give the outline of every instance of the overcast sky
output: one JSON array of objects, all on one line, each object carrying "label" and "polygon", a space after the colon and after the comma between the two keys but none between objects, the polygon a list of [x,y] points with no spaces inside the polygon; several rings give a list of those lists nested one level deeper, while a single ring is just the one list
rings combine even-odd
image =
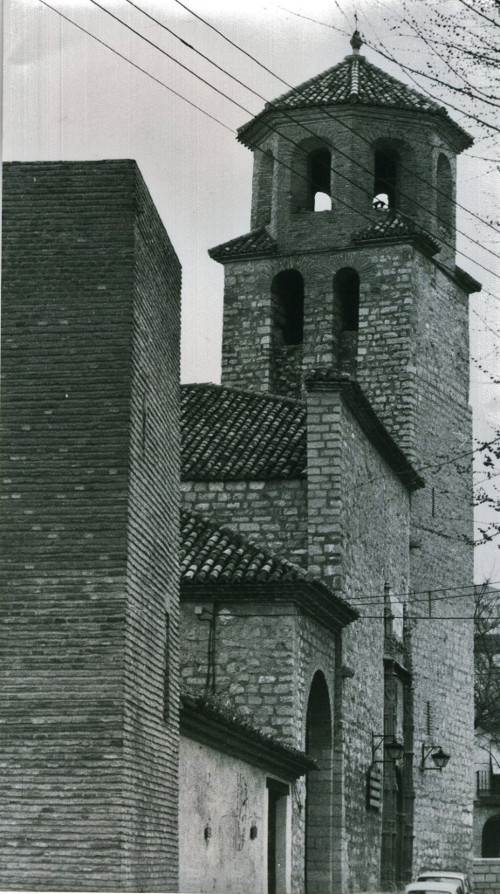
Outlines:
[{"label": "overcast sky", "polygon": [[[4,7],[4,160],[136,158],[183,267],[182,380],[220,381],[223,268],[208,258],[207,249],[249,230],[252,154],[236,141],[234,131],[262,108],[263,101],[213,66],[125,0],[97,0],[104,7],[229,97],[225,98],[109,16],[89,0],[47,0],[48,3],[149,73],[151,78],[36,0],[6,0]],[[359,29],[370,45],[361,49],[367,59],[406,83],[458,107],[449,114],[476,138],[476,145],[459,159],[458,196],[460,203],[485,218],[498,218],[498,185],[491,160],[498,152],[498,138],[463,112],[495,119],[495,109],[470,103],[461,94],[400,69],[400,63],[463,86],[463,77],[438,58],[438,46],[425,45],[404,22],[405,3],[386,0],[282,0],[248,0],[241,10],[234,0],[186,0],[186,5],[290,85],[296,85],[340,61],[350,51],[349,38],[354,28],[354,8],[359,15]],[[173,0],[132,0],[138,6],[263,97],[270,100],[288,88]],[[491,380],[500,378],[497,331],[500,327],[500,301],[484,293],[471,299],[472,389],[476,437],[489,440],[500,425],[498,386]],[[498,259],[463,236],[459,237],[457,263],[478,279],[493,296],[500,295]],[[448,14],[457,22],[466,10],[459,0],[420,0],[407,6],[418,20],[429,20],[429,10]],[[460,211],[458,228],[487,248],[500,252],[500,243],[492,230]],[[478,547],[478,576],[500,581],[499,537],[490,546]],[[491,94],[489,72],[476,65],[471,74],[476,88]],[[490,27],[472,13],[466,29]],[[187,99],[217,119],[220,124],[186,103]],[[484,509],[477,516],[487,521]],[[174,96],[166,87],[186,97]]]}]

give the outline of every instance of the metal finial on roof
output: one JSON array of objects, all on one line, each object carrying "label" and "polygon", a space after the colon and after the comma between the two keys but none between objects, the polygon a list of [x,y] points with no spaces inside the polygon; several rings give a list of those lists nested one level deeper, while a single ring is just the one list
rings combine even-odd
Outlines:
[{"label": "metal finial on roof", "polygon": [[350,43],[354,54],[358,54],[360,49],[363,44],[363,41],[357,27],[351,38]]}]

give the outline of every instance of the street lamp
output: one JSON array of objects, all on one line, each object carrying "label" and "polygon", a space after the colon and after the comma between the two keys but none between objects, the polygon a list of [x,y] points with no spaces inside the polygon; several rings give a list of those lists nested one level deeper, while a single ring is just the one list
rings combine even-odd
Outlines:
[{"label": "street lamp", "polygon": [[[422,742],[422,752],[420,769],[423,771],[438,770],[442,771],[442,770],[448,763],[450,759],[450,755],[446,754],[441,747],[437,747],[434,745],[427,745]],[[430,756],[435,766],[426,766],[426,759]]]},{"label": "street lamp", "polygon": [[376,760],[375,756],[377,751],[383,743],[389,761],[394,762],[398,760],[403,756],[404,750],[404,745],[395,739],[394,735],[376,735],[372,733],[372,764],[385,762],[382,760]]}]

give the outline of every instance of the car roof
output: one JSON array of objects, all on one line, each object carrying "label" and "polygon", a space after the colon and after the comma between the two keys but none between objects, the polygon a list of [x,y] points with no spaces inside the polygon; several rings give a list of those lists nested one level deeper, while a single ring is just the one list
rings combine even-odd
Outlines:
[{"label": "car roof", "polygon": [[[442,881],[433,881],[429,879],[426,881],[422,880],[409,884],[405,889],[405,894],[424,894],[424,892],[435,892],[435,894],[457,894],[457,885],[454,881],[450,882]],[[457,883],[461,880],[457,879]]]},{"label": "car roof", "polygon": [[465,880],[467,874],[451,870],[429,870],[419,873],[418,880],[423,880],[427,878],[435,878],[439,876],[449,878],[460,880]]}]

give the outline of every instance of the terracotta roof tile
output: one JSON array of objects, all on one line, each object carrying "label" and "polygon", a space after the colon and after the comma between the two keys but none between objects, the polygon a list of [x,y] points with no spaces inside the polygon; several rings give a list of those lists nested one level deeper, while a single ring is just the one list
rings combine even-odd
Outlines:
[{"label": "terracotta roof tile", "polygon": [[238,139],[249,146],[251,139],[251,132],[255,124],[265,116],[274,111],[281,111],[331,105],[340,105],[350,103],[399,109],[416,112],[426,112],[444,118],[458,131],[465,146],[471,145],[472,140],[466,132],[453,121],[443,107],[428,97],[411,88],[367,61],[364,56],[354,54],[348,56],[337,65],[317,75],[266,104],[262,112],[238,130]]},{"label": "terracotta roof tile", "polygon": [[181,399],[182,476],[184,480],[258,480],[299,477],[304,473],[306,465],[305,406],[298,401],[224,387],[212,384],[182,385]]},{"label": "terracotta roof tile", "polygon": [[411,240],[419,242],[424,250],[432,255],[437,253],[440,248],[438,243],[428,235],[419,229],[417,225],[411,218],[398,212],[394,213],[382,209],[378,214],[378,218],[375,222],[352,237],[354,243],[370,242],[382,240],[403,241]]},{"label": "terracotta roof tile", "polygon": [[265,228],[260,228],[221,244],[209,250],[209,254],[211,258],[222,263],[231,260],[264,254],[268,255],[276,253],[277,249],[277,243],[270,237]]},{"label": "terracotta roof tile", "polygon": [[305,570],[284,558],[269,553],[260,546],[246,539],[238,533],[196,514],[184,512],[181,518],[181,547],[180,556],[181,580],[186,583],[263,583],[281,581],[315,580]]}]

